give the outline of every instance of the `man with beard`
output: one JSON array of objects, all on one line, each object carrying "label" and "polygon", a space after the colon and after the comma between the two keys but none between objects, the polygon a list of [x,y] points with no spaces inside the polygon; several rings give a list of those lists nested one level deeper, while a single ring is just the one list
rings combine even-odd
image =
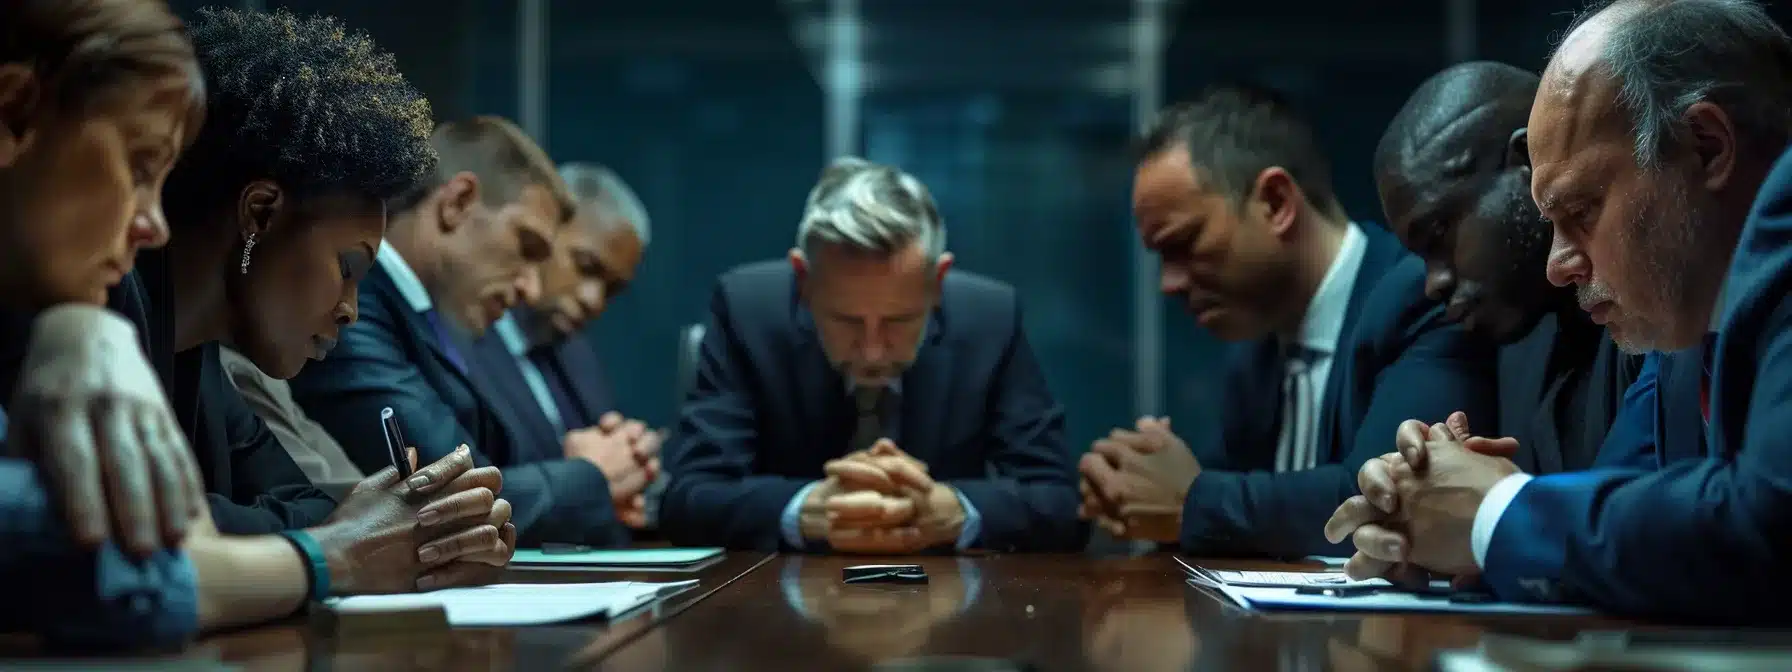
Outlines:
[{"label": "man with beard", "polygon": [[1309,124],[1274,92],[1232,85],[1211,89],[1194,101],[1173,107],[1144,135],[1132,203],[1141,242],[1161,258],[1161,291],[1182,301],[1204,329],[1233,344],[1222,363],[1225,400],[1216,445],[1198,456],[1172,431],[1167,418],[1145,418],[1098,441],[1080,463],[1086,489],[1082,513],[1119,538],[1179,543],[1188,554],[1330,555],[1341,550],[1320,535],[1321,524],[1340,502],[1357,492],[1352,476],[1363,462],[1387,450],[1387,436],[1404,418],[1439,416],[1464,408],[1478,415],[1493,413],[1492,349],[1464,337],[1461,329],[1446,323],[1442,306],[1423,295],[1424,265],[1381,227],[1351,221],[1332,190],[1330,166]]},{"label": "man with beard", "polygon": [[1533,195],[1555,231],[1548,271],[1552,283],[1577,285],[1579,302],[1628,351],[1697,347],[1709,331],[1718,331],[1708,403],[1710,456],[1676,461],[1658,470],[1619,468],[1530,477],[1509,461],[1483,454],[1495,440],[1457,440],[1441,428],[1402,425],[1401,452],[1368,463],[1359,476],[1364,494],[1345,503],[1327,526],[1328,538],[1353,538],[1358,551],[1346,569],[1355,577],[1379,575],[1403,561],[1446,574],[1482,573],[1491,589],[1506,599],[1581,600],[1618,612],[1643,616],[1756,623],[1786,620],[1788,592],[1778,572],[1791,557],[1788,514],[1792,512],[1792,394],[1787,383],[1792,339],[1792,306],[1787,290],[1792,263],[1792,161],[1780,157],[1792,136],[1792,42],[1758,5],[1744,0],[1621,0],[1578,22],[1548,65],[1529,121]]},{"label": "man with beard", "polygon": [[1087,530],[1077,519],[1075,455],[1063,439],[1063,412],[1050,393],[1023,331],[1018,299],[1013,287],[953,268],[941,218],[925,185],[897,168],[846,157],[828,166],[810,193],[789,260],[749,264],[721,275],[712,298],[694,385],[663,453],[668,481],[660,507],[660,530],[674,543],[764,550],[795,549],[891,554],[938,548],[1049,551],[1079,550]]},{"label": "man with beard", "polygon": [[[573,432],[637,432],[650,444],[637,452],[643,456],[655,455],[659,437],[640,422],[619,414],[605,371],[583,329],[603,313],[610,299],[625,290],[634,276],[648,241],[649,219],[632,190],[609,169],[586,164],[570,164],[559,171],[576,206],[574,217],[559,226],[552,255],[540,265],[541,294],[535,303],[514,308],[475,343],[475,355],[504,397],[515,400],[533,399],[535,404],[518,403],[515,411],[532,437],[523,446],[552,449],[534,457],[512,457],[521,461],[554,459],[564,437]],[[612,484],[613,489],[629,496],[614,503],[620,520],[636,531],[647,526],[646,497],[637,486]],[[658,469],[658,458],[644,456],[642,468],[631,473],[631,478],[651,481]]]},{"label": "man with beard", "polygon": [[[1637,368],[1577,307],[1573,291],[1551,287],[1545,274],[1551,231],[1529,195],[1531,169],[1524,128],[1539,81],[1535,74],[1497,62],[1471,62],[1450,67],[1422,83],[1393,120],[1379,144],[1374,161],[1378,187],[1391,230],[1427,264],[1426,295],[1447,304],[1447,317],[1478,335],[1503,345],[1498,358],[1500,404],[1497,418],[1470,418],[1471,423],[1519,440],[1520,450],[1512,459],[1529,474],[1582,470],[1594,464]],[[1637,452],[1634,423],[1625,423],[1615,436],[1626,446],[1613,452]],[[1637,390],[1637,413],[1652,419],[1653,386]]]}]

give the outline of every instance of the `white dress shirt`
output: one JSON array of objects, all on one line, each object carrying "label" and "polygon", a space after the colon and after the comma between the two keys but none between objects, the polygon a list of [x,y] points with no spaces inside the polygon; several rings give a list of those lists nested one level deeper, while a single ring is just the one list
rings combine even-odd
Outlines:
[{"label": "white dress shirt", "polygon": [[1366,251],[1366,237],[1356,223],[1349,222],[1337,253],[1311,299],[1293,343],[1308,352],[1305,358],[1289,358],[1284,376],[1284,390],[1296,381],[1304,369],[1306,393],[1299,409],[1285,409],[1278,437],[1276,461],[1277,471],[1298,471],[1312,468],[1318,460],[1318,422],[1324,406],[1324,394],[1356,279]]}]

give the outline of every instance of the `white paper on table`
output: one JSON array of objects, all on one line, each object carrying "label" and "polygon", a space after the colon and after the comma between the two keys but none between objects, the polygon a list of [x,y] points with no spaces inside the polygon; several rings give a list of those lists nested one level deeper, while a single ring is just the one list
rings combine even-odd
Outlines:
[{"label": "white paper on table", "polygon": [[1349,560],[1347,557],[1341,557],[1314,555],[1309,555],[1304,560],[1321,563],[1328,569],[1342,569]]},{"label": "white paper on table", "polygon": [[352,596],[328,600],[327,605],[342,613],[377,612],[398,609],[439,606],[445,610],[449,625],[463,627],[494,627],[540,625],[595,617],[612,618],[694,585],[696,580],[663,583],[641,582],[614,582],[559,584],[497,584],[479,587],[446,589],[427,593]]},{"label": "white paper on table", "polygon": [[1570,606],[1499,602],[1485,603],[1452,603],[1448,598],[1392,590],[1344,597],[1300,594],[1293,587],[1260,587],[1221,585],[1213,587],[1245,608],[1270,610],[1346,611],[1422,612],[1529,615],[1596,615],[1594,611]]},{"label": "white paper on table", "polygon": [[1223,570],[1203,569],[1204,574],[1218,583],[1235,586],[1260,587],[1290,587],[1313,586],[1341,587],[1356,586],[1382,586],[1391,585],[1388,581],[1378,578],[1359,581],[1354,581],[1342,572],[1334,571],[1306,572]]}]

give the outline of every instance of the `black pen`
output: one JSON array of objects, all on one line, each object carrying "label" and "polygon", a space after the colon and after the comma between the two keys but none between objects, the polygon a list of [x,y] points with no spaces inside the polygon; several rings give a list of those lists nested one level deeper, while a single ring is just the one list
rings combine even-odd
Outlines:
[{"label": "black pen", "polygon": [[401,482],[406,480],[415,473],[408,454],[408,447],[405,441],[394,411],[391,407],[384,407],[380,413],[380,417],[389,451],[389,456],[393,465],[399,473]]}]

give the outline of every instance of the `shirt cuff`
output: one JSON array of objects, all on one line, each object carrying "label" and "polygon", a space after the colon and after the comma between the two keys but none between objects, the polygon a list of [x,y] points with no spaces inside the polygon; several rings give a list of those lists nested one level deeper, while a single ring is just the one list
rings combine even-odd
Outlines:
[{"label": "shirt cuff", "polygon": [[802,505],[813,489],[821,484],[817,481],[809,484],[800,489],[789,501],[784,508],[780,520],[780,527],[783,540],[792,548],[802,549],[806,546],[801,530],[801,511]]},{"label": "shirt cuff", "polygon": [[960,552],[970,549],[979,539],[981,531],[981,515],[978,510],[962,492],[954,489],[954,493],[958,500],[965,515],[964,521],[955,548]]},{"label": "shirt cuff", "polygon": [[1506,476],[1489,489],[1486,496],[1479,506],[1471,527],[1471,547],[1476,566],[1485,571],[1486,558],[1492,539],[1501,517],[1525,484],[1534,477],[1521,472]]}]

